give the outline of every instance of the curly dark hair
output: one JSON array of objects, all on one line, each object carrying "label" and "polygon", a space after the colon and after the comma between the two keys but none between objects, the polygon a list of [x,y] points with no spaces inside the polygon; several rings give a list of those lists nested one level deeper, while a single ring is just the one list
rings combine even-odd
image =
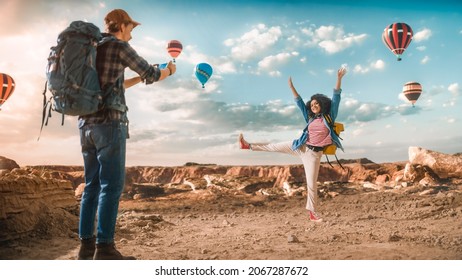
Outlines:
[{"label": "curly dark hair", "polygon": [[328,114],[330,113],[331,103],[331,99],[327,96],[323,94],[317,93],[318,94],[314,94],[309,101],[307,101],[305,105],[308,111],[309,115],[310,119],[311,118],[315,117],[315,114],[311,111],[311,107],[310,105],[313,100],[316,100],[320,105],[322,114]]}]

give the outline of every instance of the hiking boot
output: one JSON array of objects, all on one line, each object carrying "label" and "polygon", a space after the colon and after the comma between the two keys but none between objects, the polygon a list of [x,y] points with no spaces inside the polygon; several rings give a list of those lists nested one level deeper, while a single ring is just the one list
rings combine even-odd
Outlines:
[{"label": "hiking boot", "polygon": [[250,149],[250,144],[246,141],[245,141],[242,132],[239,136],[238,141],[240,149]]},{"label": "hiking boot", "polygon": [[85,239],[81,239],[81,243],[77,258],[79,260],[92,260],[94,255],[96,243],[96,239],[94,236],[93,238]]},{"label": "hiking boot", "polygon": [[322,218],[318,216],[315,212],[309,210],[308,213],[309,211],[309,217],[310,221],[317,222],[322,222],[323,220]]},{"label": "hiking boot", "polygon": [[123,256],[115,247],[115,246],[114,242],[110,243],[104,243],[96,244],[96,250],[93,259],[96,260],[136,260],[136,258],[132,256]]}]

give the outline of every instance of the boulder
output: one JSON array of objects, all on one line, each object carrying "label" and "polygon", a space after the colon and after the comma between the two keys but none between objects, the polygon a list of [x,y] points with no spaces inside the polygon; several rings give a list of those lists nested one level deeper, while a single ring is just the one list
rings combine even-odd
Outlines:
[{"label": "boulder", "polygon": [[15,161],[2,156],[0,156],[0,170],[4,169],[6,170],[10,170],[10,171],[14,169],[15,168],[20,168],[20,167]]},{"label": "boulder", "polygon": [[408,153],[409,155],[409,163],[414,166],[421,165],[430,168],[438,177],[442,179],[453,178],[462,178],[462,155],[451,155],[433,151],[429,150],[419,147],[409,147]]}]

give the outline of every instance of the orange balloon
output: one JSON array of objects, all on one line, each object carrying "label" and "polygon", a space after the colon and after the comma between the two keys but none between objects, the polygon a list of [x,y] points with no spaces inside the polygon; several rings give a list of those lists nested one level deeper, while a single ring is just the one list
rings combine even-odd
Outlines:
[{"label": "orange balloon", "polygon": [[181,54],[183,47],[180,41],[176,40],[170,40],[167,46],[167,50],[169,54],[173,59],[175,62],[175,58],[176,58]]},{"label": "orange balloon", "polygon": [[2,73],[0,73],[0,80],[2,83],[2,87],[0,95],[0,106],[11,96],[14,91],[15,87],[15,83],[12,77],[6,74]]}]

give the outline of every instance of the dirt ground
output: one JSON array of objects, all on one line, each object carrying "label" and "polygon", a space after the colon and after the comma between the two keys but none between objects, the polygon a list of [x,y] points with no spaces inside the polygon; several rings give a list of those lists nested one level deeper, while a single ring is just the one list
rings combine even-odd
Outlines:
[{"label": "dirt ground", "polygon": [[[149,199],[121,201],[116,233],[116,244],[121,253],[145,260],[299,260],[303,259],[326,260],[462,260],[462,186],[424,188],[391,189],[379,191],[358,186],[332,185],[320,189],[319,210],[325,221],[321,223],[310,222],[305,209],[306,198],[302,195],[289,197],[281,195],[268,195],[222,194],[203,190]],[[38,234],[1,245],[0,259],[29,260],[75,260],[79,244],[76,227],[52,231],[48,230],[48,234]],[[58,224],[55,218],[50,226]]]}]

